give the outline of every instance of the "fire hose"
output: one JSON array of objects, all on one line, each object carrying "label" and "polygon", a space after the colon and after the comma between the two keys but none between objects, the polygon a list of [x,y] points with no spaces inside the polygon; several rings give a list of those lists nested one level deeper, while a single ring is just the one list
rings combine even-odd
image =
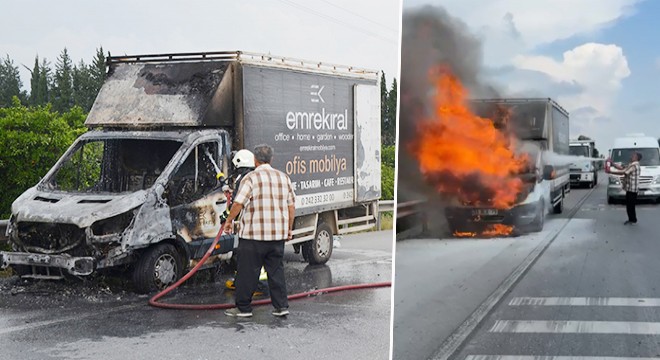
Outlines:
[{"label": "fire hose", "polygon": [[[150,306],[167,309],[190,310],[206,310],[227,309],[234,308],[235,304],[231,303],[219,304],[186,304],[166,303],[158,302],[158,300],[180,286],[196,273],[199,269],[211,255],[223,232],[222,227],[208,250],[198,263],[186,274],[176,282],[152,297],[148,302]],[[351,290],[375,288],[387,287],[391,287],[391,282],[380,282],[376,283],[369,283],[348,285],[324,288],[292,294],[288,296],[288,300],[296,300],[316,295]],[[272,299],[264,299],[251,302],[253,306],[270,304]]]}]

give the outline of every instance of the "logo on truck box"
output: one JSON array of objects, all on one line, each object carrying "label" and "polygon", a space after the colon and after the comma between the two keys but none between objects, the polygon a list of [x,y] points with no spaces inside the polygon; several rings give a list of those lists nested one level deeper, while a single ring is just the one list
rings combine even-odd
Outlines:
[{"label": "logo on truck box", "polygon": [[325,87],[326,86],[321,86],[317,84],[313,84],[315,85],[311,85],[312,92],[311,90],[310,95],[312,96],[311,101],[312,103],[316,103],[320,102],[325,103],[325,101],[321,95],[322,92]]}]

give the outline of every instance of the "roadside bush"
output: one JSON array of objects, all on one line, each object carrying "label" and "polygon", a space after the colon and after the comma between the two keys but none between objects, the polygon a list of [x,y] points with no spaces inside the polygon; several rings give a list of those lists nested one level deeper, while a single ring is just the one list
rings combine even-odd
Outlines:
[{"label": "roadside bush", "polygon": [[51,106],[26,107],[20,104],[18,99],[14,97],[12,106],[7,108],[0,108],[0,195],[0,219],[5,219],[9,217],[11,203],[24,191],[37,183],[78,136],[85,132],[84,121],[86,116],[78,106],[63,114],[52,111]]},{"label": "roadside bush", "polygon": [[394,190],[395,168],[395,146],[383,146],[381,153],[381,200],[394,200]]}]

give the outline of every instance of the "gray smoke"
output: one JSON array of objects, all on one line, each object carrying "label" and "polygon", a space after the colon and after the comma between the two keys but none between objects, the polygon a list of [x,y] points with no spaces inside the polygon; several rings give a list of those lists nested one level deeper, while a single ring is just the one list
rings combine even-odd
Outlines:
[{"label": "gray smoke", "polygon": [[428,110],[429,98],[432,89],[429,80],[429,71],[439,65],[448,66],[451,72],[459,78],[474,97],[496,97],[496,92],[492,88],[482,84],[479,77],[482,60],[481,43],[477,38],[470,34],[467,26],[459,20],[449,15],[443,8],[428,5],[416,9],[404,11],[402,23],[402,34],[400,100],[398,182],[397,199],[400,203],[412,200],[427,200],[429,209],[426,214],[433,226],[429,231],[432,236],[447,235],[447,227],[445,223],[443,210],[446,200],[440,198],[436,191],[423,180],[416,161],[409,153],[407,147],[415,139],[416,124]]}]

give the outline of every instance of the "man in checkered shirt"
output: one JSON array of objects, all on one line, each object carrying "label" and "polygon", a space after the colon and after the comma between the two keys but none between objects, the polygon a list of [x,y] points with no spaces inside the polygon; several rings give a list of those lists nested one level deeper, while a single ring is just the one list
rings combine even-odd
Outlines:
[{"label": "man in checkered shirt", "polygon": [[639,162],[642,158],[641,154],[637,152],[633,152],[631,156],[631,162],[626,168],[615,164],[611,165],[619,171],[614,171],[610,170],[611,173],[623,175],[622,182],[622,186],[626,193],[626,205],[628,220],[623,224],[628,225],[637,223],[636,210],[635,206],[636,204],[639,185],[639,178],[641,170]]},{"label": "man in checkered shirt", "polygon": [[287,294],[283,264],[284,245],[286,241],[292,239],[292,231],[295,214],[295,194],[289,177],[284,173],[270,166],[274,150],[269,145],[257,145],[254,150],[256,169],[244,176],[242,180],[225,225],[225,231],[232,232],[232,222],[243,209],[240,221],[238,254],[238,266],[236,280],[236,308],[225,311],[226,315],[236,317],[252,317],[252,295],[257,286],[261,267],[265,267],[268,277],[268,281],[272,303],[275,309],[272,313],[276,316],[285,316],[289,314]]}]

